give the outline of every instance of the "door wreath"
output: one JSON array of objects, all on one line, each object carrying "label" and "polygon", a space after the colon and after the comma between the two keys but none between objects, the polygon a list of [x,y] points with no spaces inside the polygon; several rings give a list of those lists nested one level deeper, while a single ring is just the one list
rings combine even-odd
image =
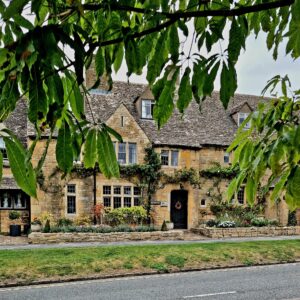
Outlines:
[{"label": "door wreath", "polygon": [[178,211],[179,210],[182,208],[182,205],[180,201],[177,201],[175,205],[175,207]]}]

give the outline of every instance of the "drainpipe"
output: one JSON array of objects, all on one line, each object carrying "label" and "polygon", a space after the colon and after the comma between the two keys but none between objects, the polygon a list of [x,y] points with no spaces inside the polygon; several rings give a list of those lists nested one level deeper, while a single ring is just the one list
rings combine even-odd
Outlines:
[{"label": "drainpipe", "polygon": [[[94,203],[94,207],[95,209],[96,201],[96,167],[94,167],[93,172],[93,191]],[[94,224],[95,226],[97,222],[96,217],[96,213],[94,210]]]}]

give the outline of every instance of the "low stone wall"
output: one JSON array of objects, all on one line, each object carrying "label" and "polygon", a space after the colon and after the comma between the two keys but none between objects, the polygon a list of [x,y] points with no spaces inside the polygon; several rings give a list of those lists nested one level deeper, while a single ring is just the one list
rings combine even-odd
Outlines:
[{"label": "low stone wall", "polygon": [[216,228],[212,227],[194,228],[191,229],[192,232],[198,234],[206,236],[212,238],[217,238],[240,237],[253,237],[272,236],[295,235],[300,235],[300,226],[290,227],[271,227],[248,227],[226,228]]},{"label": "low stone wall", "polygon": [[174,231],[170,231],[138,232],[124,233],[126,232],[108,233],[48,233],[34,232],[28,235],[29,243],[36,244],[63,243],[78,242],[106,242],[129,241],[157,240],[184,240],[184,232],[178,230]]}]

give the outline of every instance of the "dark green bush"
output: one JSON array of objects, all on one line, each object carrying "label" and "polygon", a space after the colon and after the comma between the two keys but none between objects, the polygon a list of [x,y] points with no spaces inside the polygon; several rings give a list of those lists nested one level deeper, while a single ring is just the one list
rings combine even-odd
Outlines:
[{"label": "dark green bush", "polygon": [[43,230],[44,233],[48,233],[51,232],[50,223],[49,219],[47,219],[44,227]]},{"label": "dark green bush", "polygon": [[73,225],[73,221],[71,219],[65,218],[60,218],[59,220],[58,218],[57,225],[57,226],[61,227],[62,226],[69,226]]},{"label": "dark green bush", "polygon": [[295,226],[297,225],[296,212],[297,211],[289,211],[288,218],[288,224],[286,225],[291,226]]},{"label": "dark green bush", "polygon": [[269,225],[269,221],[267,219],[261,218],[254,218],[251,220],[251,224],[252,226],[261,227]]},{"label": "dark green bush", "polygon": [[208,227],[212,227],[217,226],[218,222],[216,220],[212,219],[210,221],[209,219],[206,223],[207,228]]},{"label": "dark green bush", "polygon": [[166,221],[163,221],[163,223],[161,227],[161,231],[168,231],[167,224],[166,226]]}]

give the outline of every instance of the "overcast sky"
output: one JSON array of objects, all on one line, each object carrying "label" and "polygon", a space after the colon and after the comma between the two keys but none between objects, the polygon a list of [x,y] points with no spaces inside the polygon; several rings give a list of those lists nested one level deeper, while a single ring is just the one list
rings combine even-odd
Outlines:
[{"label": "overcast sky", "polygon": [[[269,79],[278,74],[282,76],[288,75],[292,83],[294,89],[300,89],[300,59],[293,61],[290,56],[285,56],[285,44],[282,44],[279,49],[279,53],[277,61],[273,61],[272,52],[268,52],[266,45],[266,38],[264,33],[261,33],[256,40],[254,35],[248,38],[245,52],[243,49],[237,65],[238,87],[237,92],[240,93],[256,95],[260,95],[264,87]],[[123,65],[118,74],[113,77],[117,80],[127,81],[126,71],[126,67]],[[130,82],[146,83],[145,74],[141,76],[136,76],[134,75],[130,77]],[[215,90],[220,90],[219,79],[215,86]]]}]

